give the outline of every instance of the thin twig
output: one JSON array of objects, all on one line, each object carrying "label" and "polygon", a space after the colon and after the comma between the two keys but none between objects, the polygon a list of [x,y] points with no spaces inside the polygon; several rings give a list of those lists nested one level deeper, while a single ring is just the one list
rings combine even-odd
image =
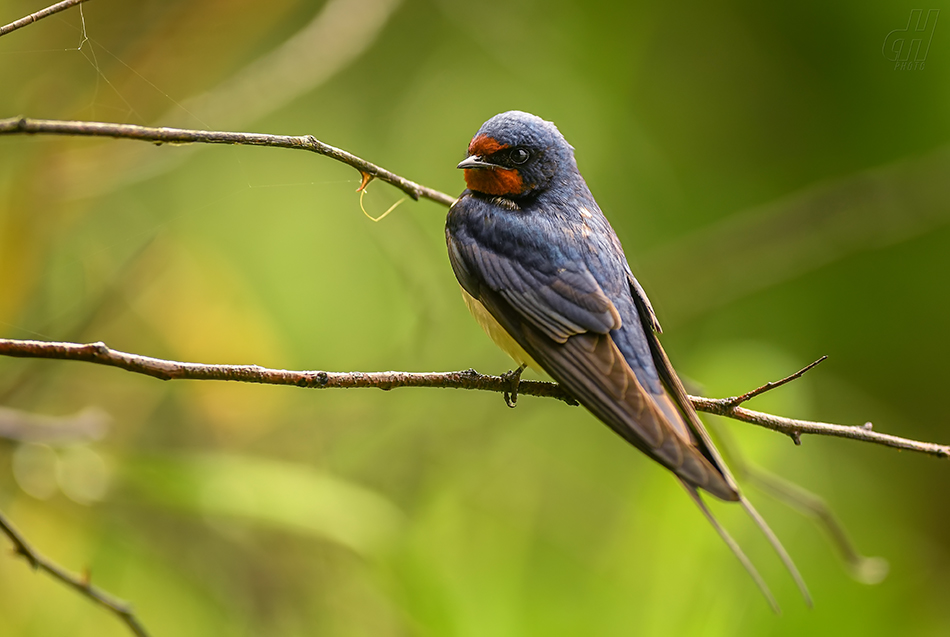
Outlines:
[{"label": "thin twig", "polygon": [[83,3],[88,0],[65,0],[55,4],[4,26],[0,27],[0,37],[13,31],[31,24],[41,19]]},{"label": "thin twig", "polygon": [[689,396],[696,410],[718,415],[753,424],[788,435],[797,444],[801,444],[800,435],[811,434],[848,438],[927,454],[942,458],[950,458],[950,445],[916,441],[873,431],[871,423],[858,426],[852,426],[800,420],[777,416],[730,405],[731,399],[714,399]]},{"label": "thin twig", "polygon": [[44,571],[110,611],[120,618],[137,637],[148,637],[148,634],[136,617],[129,604],[112,596],[91,584],[88,573],[77,575],[68,572],[33,549],[1,511],[0,513],[0,530],[9,537],[14,546],[14,552],[26,559],[34,570],[39,569]]},{"label": "thin twig", "polygon": [[878,584],[886,577],[889,567],[887,560],[881,557],[861,555],[845,529],[825,500],[800,486],[762,469],[746,466],[743,474],[747,481],[803,513],[812,517],[827,534],[845,562],[852,577],[865,584]]},{"label": "thin twig", "polygon": [[740,480],[753,485],[787,505],[811,517],[825,532],[845,562],[848,570],[852,577],[865,584],[878,584],[885,578],[888,570],[888,565],[885,559],[873,556],[865,556],[860,553],[843,525],[837,518],[829,505],[819,496],[768,471],[747,462],[743,455],[738,450],[729,430],[722,427],[714,427],[716,443],[728,466]]},{"label": "thin twig", "polygon": [[150,127],[102,122],[47,120],[15,117],[0,120],[0,134],[45,134],[121,138],[152,142],[157,144],[168,143],[176,144],[193,143],[263,146],[311,151],[349,165],[361,173],[362,179],[361,190],[372,179],[378,179],[399,188],[415,200],[425,198],[450,207],[456,198],[436,190],[418,184],[343,150],[320,141],[311,135],[294,136],[233,132],[196,130],[160,127]]},{"label": "thin twig", "polygon": [[[113,350],[101,342],[86,344],[6,339],[0,339],[0,355],[15,357],[76,360],[116,367],[162,379],[222,380],[315,388],[374,388],[389,390],[401,387],[431,387],[491,391],[501,393],[511,392],[511,379],[501,376],[482,375],[471,369],[462,371],[437,373],[387,372],[344,372],[276,370],[254,365],[211,365],[164,360]],[[689,396],[696,409],[764,427],[788,435],[799,444],[801,434],[837,436],[918,452],[950,459],[950,446],[911,440],[872,431],[869,423],[862,426],[849,426],[784,418],[731,405],[732,398],[718,399]],[[572,396],[556,383],[522,380],[517,388],[520,395],[554,398],[576,405]]]},{"label": "thin twig", "polygon": [[737,406],[755,397],[801,377],[807,372],[828,358],[825,355],[796,372],[778,381],[771,381],[753,390],[737,396],[723,400],[730,406]]}]

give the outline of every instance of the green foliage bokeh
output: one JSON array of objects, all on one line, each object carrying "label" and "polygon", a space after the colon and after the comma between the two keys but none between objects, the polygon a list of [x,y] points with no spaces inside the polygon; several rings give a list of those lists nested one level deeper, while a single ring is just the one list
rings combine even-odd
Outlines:
[{"label": "green foliage bokeh", "polygon": [[[950,186],[950,25],[937,21],[924,64],[900,69],[884,42],[920,6],[904,3],[678,4],[548,1],[357,0],[252,2],[95,0],[0,38],[0,114],[313,135],[421,183],[455,195],[464,187],[457,165],[472,134],[490,115],[516,107],[554,121],[576,149],[579,165],[660,315],[664,343],[680,373],[708,396],[730,396],[783,376],[826,353],[828,362],[750,407],[794,417],[855,424],[927,441],[950,442],[943,398],[950,383]],[[750,494],[794,556],[816,598],[809,611],[759,533],[733,506],[714,507],[773,587],[785,614],[773,616],[753,584],[668,474],[639,455],[581,409],[527,397],[510,411],[497,395],[446,390],[319,391],[225,383],[161,381],[87,364],[0,358],[0,405],[57,418],[98,407],[112,422],[101,440],[43,445],[0,439],[0,507],[43,553],[133,604],[153,635],[940,635],[950,633],[950,523],[947,461],[839,439],[806,437],[799,448],[782,436],[734,422],[714,422],[750,461],[825,497],[862,552],[887,559],[891,573],[875,587],[855,582],[814,523],[750,487]],[[105,342],[120,350],[178,360],[340,371],[476,369],[499,374],[511,366],[467,314],[445,255],[442,206],[407,201],[376,225],[360,212],[355,170],[312,154],[264,148],[151,146],[132,141],[0,136],[0,332],[3,337]],[[0,558],[0,635],[123,635],[128,631],[114,618],[11,555]],[[331,23],[313,44],[326,54],[276,82],[307,84],[289,98],[262,91],[214,110],[202,108],[316,19]],[[370,213],[384,212],[402,193],[376,182],[363,201]],[[0,24],[40,9],[34,1],[10,0],[0,5]]]}]

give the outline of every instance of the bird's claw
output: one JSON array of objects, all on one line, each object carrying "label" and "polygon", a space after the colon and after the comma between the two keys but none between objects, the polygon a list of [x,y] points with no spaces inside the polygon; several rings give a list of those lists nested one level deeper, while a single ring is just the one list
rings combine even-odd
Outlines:
[{"label": "bird's claw", "polygon": [[516,408],[518,397],[518,390],[520,383],[521,374],[526,369],[527,365],[523,364],[515,370],[511,370],[501,375],[502,380],[509,384],[509,389],[503,392],[504,400],[509,408]]}]

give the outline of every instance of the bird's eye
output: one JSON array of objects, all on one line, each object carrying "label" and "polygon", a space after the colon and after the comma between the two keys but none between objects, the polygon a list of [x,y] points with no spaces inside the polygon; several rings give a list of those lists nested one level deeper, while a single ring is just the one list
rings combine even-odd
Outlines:
[{"label": "bird's eye", "polygon": [[511,161],[515,164],[521,165],[528,161],[530,157],[530,153],[526,150],[522,148],[517,148],[511,151],[510,156]]}]

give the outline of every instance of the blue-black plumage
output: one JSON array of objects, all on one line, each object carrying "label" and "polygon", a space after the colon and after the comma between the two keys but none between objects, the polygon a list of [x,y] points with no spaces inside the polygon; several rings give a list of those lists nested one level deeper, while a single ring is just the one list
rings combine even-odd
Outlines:
[{"label": "blue-black plumage", "polygon": [[526,112],[508,111],[485,121],[469,145],[467,158],[460,163],[468,186],[447,214],[446,233],[450,261],[471,310],[492,338],[519,362],[539,366],[616,433],[673,472],[775,606],[774,600],[749,560],[709,513],[698,492],[703,490],[725,501],[739,501],[771,540],[810,604],[805,585],[781,544],[741,492],[712,443],[657,338],[659,324],[648,299],[630,269],[620,242],[577,168],[574,151],[554,125]]}]

